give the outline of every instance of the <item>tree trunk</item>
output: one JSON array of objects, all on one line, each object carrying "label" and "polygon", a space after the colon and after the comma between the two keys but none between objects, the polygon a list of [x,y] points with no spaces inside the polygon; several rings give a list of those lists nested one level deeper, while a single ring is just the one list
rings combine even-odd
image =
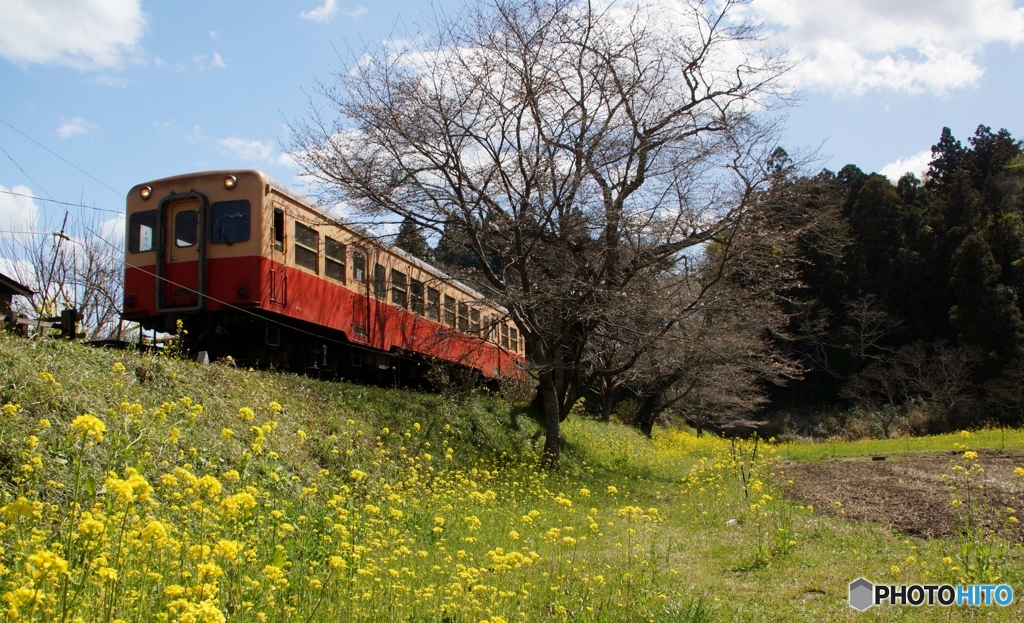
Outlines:
[{"label": "tree trunk", "polygon": [[601,396],[601,418],[603,422],[610,422],[612,411],[614,404],[614,389],[612,389],[610,383],[605,383]]},{"label": "tree trunk", "polygon": [[644,398],[636,415],[635,424],[647,437],[651,437],[653,433],[653,426],[658,414],[658,407],[659,399],[658,395],[649,395]]},{"label": "tree trunk", "polygon": [[549,467],[554,467],[558,465],[560,457],[560,429],[561,417],[558,392],[552,371],[543,371],[539,376],[539,384],[538,391],[543,401],[545,424],[545,441],[542,460],[543,464]]}]

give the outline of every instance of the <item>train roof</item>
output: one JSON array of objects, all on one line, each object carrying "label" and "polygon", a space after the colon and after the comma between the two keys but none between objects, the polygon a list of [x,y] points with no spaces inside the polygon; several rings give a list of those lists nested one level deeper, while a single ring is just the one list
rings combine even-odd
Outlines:
[{"label": "train roof", "polygon": [[[261,171],[254,169],[234,169],[228,170],[203,171],[161,178],[147,183],[167,182],[180,178],[187,178],[199,175],[229,175],[244,172],[254,173],[264,179],[272,188],[294,200],[320,212],[322,216],[367,238],[375,238],[366,228],[332,214],[318,201],[302,193]],[[464,283],[446,274],[437,267],[422,260],[380,239],[375,239],[375,243],[408,262],[449,282],[481,300],[486,300],[487,297]],[[502,306],[493,304],[496,309],[507,314],[508,310]]]}]

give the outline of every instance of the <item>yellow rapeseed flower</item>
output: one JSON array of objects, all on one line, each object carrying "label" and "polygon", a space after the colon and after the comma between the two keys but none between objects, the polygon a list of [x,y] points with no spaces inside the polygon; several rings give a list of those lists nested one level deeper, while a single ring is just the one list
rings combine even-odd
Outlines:
[{"label": "yellow rapeseed flower", "polygon": [[42,592],[33,587],[26,586],[22,586],[4,594],[2,600],[8,604],[7,614],[9,619],[14,620],[19,618],[20,614],[19,608],[32,610],[40,603],[44,596]]},{"label": "yellow rapeseed flower", "polygon": [[56,580],[59,577],[68,575],[68,562],[59,555],[46,549],[42,549],[28,556],[25,565],[26,574],[30,576],[35,582],[50,581]]},{"label": "yellow rapeseed flower", "polygon": [[22,516],[41,516],[42,505],[39,501],[31,502],[23,496],[21,496],[1,508],[0,511],[8,521],[12,521]]},{"label": "yellow rapeseed flower", "polygon": [[126,478],[120,479],[115,472],[109,472],[104,482],[104,486],[118,497],[122,502],[130,504],[139,501],[143,501],[153,503],[151,496],[153,489],[146,479],[133,468],[127,468],[125,472]]},{"label": "yellow rapeseed flower", "polygon": [[86,413],[76,417],[70,424],[70,429],[77,432],[74,436],[80,439],[90,438],[97,443],[102,442],[103,438],[103,434],[106,430],[105,424],[93,414]]},{"label": "yellow rapeseed flower", "polygon": [[167,539],[167,531],[165,525],[159,520],[153,519],[148,522],[141,532],[141,537],[144,542],[151,543],[158,547],[163,545]]}]

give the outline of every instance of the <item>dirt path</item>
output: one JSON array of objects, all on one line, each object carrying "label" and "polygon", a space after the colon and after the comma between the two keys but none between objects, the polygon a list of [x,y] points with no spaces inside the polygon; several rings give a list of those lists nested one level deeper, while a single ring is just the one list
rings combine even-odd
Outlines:
[{"label": "dirt path", "polygon": [[[887,456],[885,460],[874,460],[870,457],[831,460],[817,463],[785,462],[782,467],[786,478],[794,481],[787,488],[787,495],[804,504],[812,504],[817,512],[853,519],[877,522],[895,528],[908,535],[927,537],[937,537],[955,533],[959,522],[951,507],[949,485],[942,480],[942,475],[951,473],[951,460],[959,460],[963,453],[921,453]],[[1024,466],[1024,454],[1003,454],[980,451],[978,461],[985,470],[983,477],[984,516],[987,527],[1004,529],[1007,507],[1017,509],[1016,515],[1024,522],[1024,480],[1014,474],[1014,467]],[[1018,523],[1012,530],[1018,540],[1024,541],[1024,523]]]}]

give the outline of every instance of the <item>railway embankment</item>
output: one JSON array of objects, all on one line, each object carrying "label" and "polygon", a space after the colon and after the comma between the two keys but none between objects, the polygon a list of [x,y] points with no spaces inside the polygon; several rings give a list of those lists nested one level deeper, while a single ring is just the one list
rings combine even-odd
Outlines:
[{"label": "railway embankment", "polygon": [[[308,621],[614,621],[853,620],[846,589],[857,576],[893,584],[981,582],[1024,586],[1024,561],[1010,504],[969,534],[957,529],[960,513],[950,514],[951,530],[930,537],[862,516],[852,499],[834,499],[820,486],[814,502],[787,498],[787,488],[817,477],[788,462],[793,449],[758,440],[733,441],[660,428],[650,440],[628,427],[597,422],[575,413],[564,425],[566,453],[558,471],[539,469],[540,430],[523,408],[489,393],[436,394],[340,383],[218,364],[203,365],[163,355],[96,349],[59,340],[29,340],[0,334],[0,616],[11,620]],[[985,484],[988,455],[974,452],[966,435],[950,461],[908,464],[948,491],[952,509],[981,504],[970,488]],[[1021,620],[1020,600],[1008,606],[956,611],[979,620]],[[936,609],[882,607],[871,612],[910,621],[935,620]],[[1007,464],[1004,493],[1015,505],[1024,480]],[[863,507],[883,484],[875,483],[855,499]]]}]

